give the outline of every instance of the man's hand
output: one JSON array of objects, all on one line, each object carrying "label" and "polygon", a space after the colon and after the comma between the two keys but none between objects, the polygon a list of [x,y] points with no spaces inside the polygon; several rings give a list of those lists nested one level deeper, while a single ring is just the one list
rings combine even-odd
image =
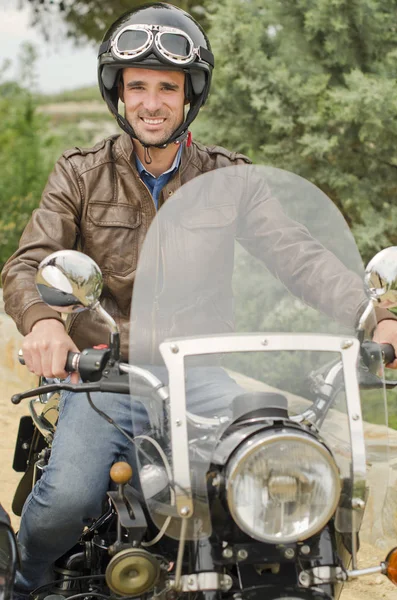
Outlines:
[{"label": "man's hand", "polygon": [[[377,326],[374,332],[373,341],[380,343],[386,343],[390,344],[394,347],[396,358],[397,356],[397,320],[389,319],[385,319],[380,322]],[[397,358],[391,363],[385,366],[389,367],[387,368],[397,369]]]},{"label": "man's hand", "polygon": [[[78,352],[78,349],[70,337],[66,332],[62,323],[55,319],[47,319],[36,322],[31,331],[24,339],[22,345],[23,356],[26,365],[29,370],[39,376],[65,378],[68,374],[65,370],[68,351]],[[71,377],[71,383],[78,383],[79,377],[77,373],[73,373]]]}]

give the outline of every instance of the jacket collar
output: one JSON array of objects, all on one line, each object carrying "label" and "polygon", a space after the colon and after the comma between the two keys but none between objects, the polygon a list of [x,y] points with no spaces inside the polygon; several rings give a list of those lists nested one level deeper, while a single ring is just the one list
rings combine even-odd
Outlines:
[{"label": "jacket collar", "polygon": [[[116,148],[119,150],[126,160],[135,166],[135,152],[133,147],[133,143],[131,137],[126,133],[122,133],[119,137],[116,142]],[[193,145],[188,147],[184,142],[182,150],[181,162],[179,168],[179,170],[182,174],[194,153]]]}]

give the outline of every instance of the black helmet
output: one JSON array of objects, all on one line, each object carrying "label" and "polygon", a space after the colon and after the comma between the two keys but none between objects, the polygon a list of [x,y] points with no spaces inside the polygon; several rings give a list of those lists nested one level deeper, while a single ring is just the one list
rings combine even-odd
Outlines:
[{"label": "black helmet", "polygon": [[157,147],[164,147],[173,142],[182,142],[187,136],[189,126],[198,114],[200,108],[207,99],[210,87],[214,59],[208,39],[199,24],[186,12],[170,4],[159,2],[145,5],[122,15],[106,32],[98,53],[98,76],[100,91],[110,110],[116,118],[120,127],[130,135],[136,139],[134,130],[125,118],[118,112],[119,84],[121,70],[127,67],[138,67],[162,70],[176,70],[185,72],[185,97],[191,105],[185,120],[165,143]]}]

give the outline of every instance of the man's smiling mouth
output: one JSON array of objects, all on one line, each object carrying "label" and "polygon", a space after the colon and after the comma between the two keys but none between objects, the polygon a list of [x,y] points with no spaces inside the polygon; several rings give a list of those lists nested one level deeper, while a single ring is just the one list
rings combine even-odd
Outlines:
[{"label": "man's smiling mouth", "polygon": [[141,117],[141,120],[145,123],[151,125],[157,125],[162,124],[165,120],[165,118],[151,118],[153,119]]}]

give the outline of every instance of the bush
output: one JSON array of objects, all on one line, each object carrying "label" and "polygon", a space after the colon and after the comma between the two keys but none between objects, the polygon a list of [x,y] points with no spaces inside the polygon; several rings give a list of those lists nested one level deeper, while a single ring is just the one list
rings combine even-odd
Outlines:
[{"label": "bush", "polygon": [[22,84],[4,79],[9,66],[6,62],[0,70],[0,219],[0,269],[17,247],[20,236],[33,210],[37,206],[52,163],[50,148],[53,141],[50,135],[48,119],[37,111],[37,104],[33,94],[36,53],[31,44],[24,44],[22,50],[24,57],[29,56],[29,70],[22,67],[19,78]]}]

